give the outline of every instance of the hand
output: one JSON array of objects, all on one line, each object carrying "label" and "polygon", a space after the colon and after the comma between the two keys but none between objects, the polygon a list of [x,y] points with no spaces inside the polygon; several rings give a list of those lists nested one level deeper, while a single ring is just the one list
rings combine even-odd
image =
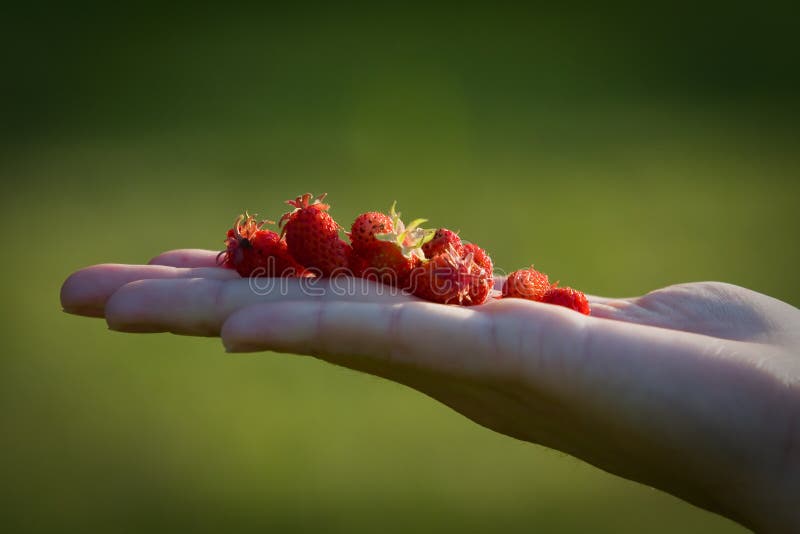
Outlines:
[{"label": "hand", "polygon": [[[437,399],[476,422],[504,434],[564,451],[610,472],[659,488],[760,531],[792,531],[800,528],[800,310],[770,297],[728,284],[709,282],[671,286],[637,298],[617,299],[590,297],[591,317],[564,308],[515,299],[496,300],[477,307],[463,308],[425,302],[364,280],[240,279],[235,272],[217,267],[212,251],[182,250],[165,253],[145,265],[97,265],[74,273],[62,287],[62,304],[66,312],[105,318],[112,329],[130,332],[167,332],[221,337],[228,352],[271,351],[305,354],[405,384]],[[274,284],[271,288],[251,286],[251,282]]]}]

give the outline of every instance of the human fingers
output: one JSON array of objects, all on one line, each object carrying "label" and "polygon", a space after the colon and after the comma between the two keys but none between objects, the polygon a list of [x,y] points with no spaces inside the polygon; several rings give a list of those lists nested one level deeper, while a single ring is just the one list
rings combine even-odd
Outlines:
[{"label": "human fingers", "polygon": [[[779,385],[781,378],[756,368],[748,353],[724,340],[691,333],[676,334],[670,330],[585,316],[561,307],[515,299],[468,308],[442,305],[420,301],[390,303],[334,301],[263,303],[239,309],[226,318],[220,334],[229,352],[275,351],[310,355],[385,377],[387,368],[415,369],[479,382],[498,381],[510,387],[521,384],[549,397],[558,399],[558,403],[644,438],[640,431],[665,420],[677,428],[686,428],[685,413],[707,414],[706,400],[722,407]],[[742,417],[755,419],[763,406],[752,405],[741,412]]]},{"label": "human fingers", "polygon": [[137,280],[122,287],[113,294],[106,304],[105,315],[110,328],[121,331],[134,332],[171,332],[179,334],[213,336],[218,334],[223,321],[236,310],[256,303],[271,302],[283,304],[289,301],[322,301],[345,300],[361,302],[403,302],[413,298],[390,287],[360,278],[340,277],[331,279],[295,278],[258,278],[225,280],[208,278],[158,279]]},{"label": "human fingers", "polygon": [[136,280],[149,279],[200,278],[223,280],[240,278],[236,271],[214,267],[180,268],[156,265],[99,264],[82,269],[70,275],[62,285],[60,296],[64,311],[74,314],[95,317],[103,317],[106,301],[118,289],[124,285]]},{"label": "human fingers", "polygon": [[566,308],[518,299],[504,299],[473,307],[449,306],[417,300],[397,302],[299,301],[275,303],[265,302],[237,310],[228,317],[222,331],[223,342],[231,352],[269,350],[336,357],[351,354],[441,371],[477,370],[481,373],[542,376],[543,366],[552,366],[569,382],[567,370],[582,367],[581,374],[596,367],[603,372],[631,355],[652,354],[656,348],[668,353],[686,344],[686,350],[708,350],[708,338],[700,336],[678,338],[667,330],[623,323],[582,315]]},{"label": "human fingers", "polygon": [[215,251],[200,249],[177,249],[164,252],[153,258],[147,263],[150,265],[160,265],[184,268],[209,267],[215,267],[219,266],[217,259],[220,251]]},{"label": "human fingers", "polygon": [[[523,355],[535,355],[545,343],[549,350],[573,352],[576,346],[569,347],[576,339],[575,334],[587,318],[577,313],[547,305],[517,301],[524,306],[529,304],[537,309],[535,313],[503,314],[498,310],[516,308],[516,304],[510,301],[500,301],[473,307],[449,306],[417,300],[395,302],[307,301],[264,303],[240,309],[227,318],[222,330],[223,343],[230,352],[268,350],[316,355],[328,359],[350,356],[371,359],[379,363],[395,364],[440,372],[481,376],[503,374],[519,374],[527,363],[523,361]],[[545,331],[552,333],[546,340],[537,334]],[[559,343],[561,348],[550,346],[551,341]]]}]

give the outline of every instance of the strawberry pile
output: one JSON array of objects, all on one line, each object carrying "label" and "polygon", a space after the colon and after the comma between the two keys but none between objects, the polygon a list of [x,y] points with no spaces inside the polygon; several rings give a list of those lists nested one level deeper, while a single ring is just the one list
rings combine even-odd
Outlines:
[{"label": "strawberry pile", "polygon": [[[319,277],[352,276],[376,281],[432,302],[466,306],[484,304],[493,293],[495,284],[493,263],[487,252],[475,244],[463,242],[456,232],[442,227],[434,231],[421,228],[426,219],[417,219],[406,226],[393,205],[388,213],[369,212],[358,215],[348,233],[331,217],[324,194],[316,198],[307,193],[287,202],[292,208],[279,219],[280,233],[264,228],[271,221],[258,221],[247,213],[238,217],[232,228],[227,231],[224,250],[218,255],[218,264],[237,271],[242,277]],[[511,272],[496,298],[519,298],[563,306],[588,315],[591,309],[583,292],[549,283],[548,276],[532,268]],[[341,233],[345,234],[349,240],[342,239]]]}]

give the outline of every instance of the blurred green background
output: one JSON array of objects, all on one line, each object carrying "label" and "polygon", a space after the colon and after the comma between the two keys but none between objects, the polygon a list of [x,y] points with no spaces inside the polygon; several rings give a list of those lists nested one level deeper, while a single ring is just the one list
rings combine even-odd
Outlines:
[{"label": "blurred green background", "polygon": [[218,340],[158,335],[134,336],[108,332],[104,323],[61,313],[58,287],[71,270],[102,261],[140,263],[168,248],[219,246],[234,216],[245,208],[276,219],[285,199],[306,191],[329,193],[334,215],[346,226],[359,211],[387,208],[395,198],[405,215],[448,226],[488,248],[498,266],[508,270],[534,263],[554,278],[596,294],[627,296],[683,281],[722,280],[746,286],[798,305],[800,154],[798,51],[791,16],[779,9],[647,7],[583,11],[505,6],[375,10],[337,6],[267,7],[258,12],[177,4],[107,8],[34,4],[16,12],[3,7],[0,148],[1,216],[7,237],[2,273],[4,347],[0,361],[0,521],[5,532],[391,531],[739,532],[741,527],[661,493],[608,475],[563,454],[495,435],[410,389],[311,360],[279,354],[225,355]]}]

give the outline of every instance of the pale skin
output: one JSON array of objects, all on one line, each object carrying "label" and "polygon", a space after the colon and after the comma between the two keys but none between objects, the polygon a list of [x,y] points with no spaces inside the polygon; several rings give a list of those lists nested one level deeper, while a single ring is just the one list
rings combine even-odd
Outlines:
[{"label": "pale skin", "polygon": [[228,352],[273,351],[307,355],[402,383],[439,401],[481,425],[512,437],[561,450],[614,474],[652,486],[761,532],[797,532],[800,524],[800,310],[779,300],[733,285],[711,282],[674,285],[636,298],[614,299],[590,296],[592,316],[585,316],[565,308],[517,299],[494,300],[477,307],[444,306],[389,292],[373,283],[351,278],[349,287],[324,279],[304,288],[297,280],[286,280],[284,287],[254,291],[248,280],[216,265],[217,252],[189,249],[166,252],[145,265],[97,265],[76,272],[63,284],[61,298],[65,312],[105,318],[111,329],[128,332],[170,332],[187,335],[220,336]]}]

